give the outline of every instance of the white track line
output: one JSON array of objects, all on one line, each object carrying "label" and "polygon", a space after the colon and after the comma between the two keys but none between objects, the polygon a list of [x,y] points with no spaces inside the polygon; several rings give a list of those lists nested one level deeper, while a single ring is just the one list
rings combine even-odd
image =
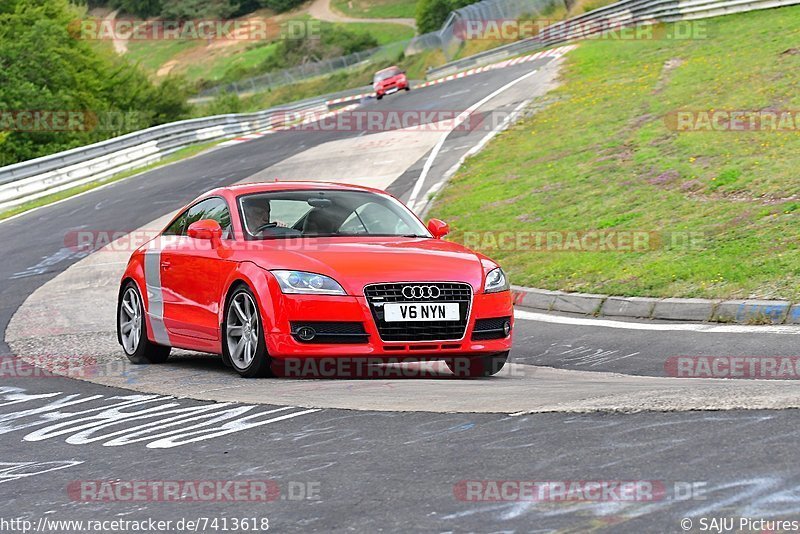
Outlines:
[{"label": "white track line", "polygon": [[[204,433],[205,429],[194,431],[198,436],[191,438],[182,440],[175,444],[170,443],[169,438],[165,439],[157,439],[147,445],[147,448],[168,448],[206,440],[238,432],[243,430],[234,424],[229,428],[208,434]],[[321,411],[323,409],[308,409],[302,411],[293,413],[254,423],[248,424],[246,429],[251,429],[309,414]],[[283,407],[256,415],[261,415],[294,408],[296,408],[292,406]],[[184,432],[183,435],[188,435],[190,432]]]},{"label": "white track line", "polygon": [[705,333],[788,334],[800,334],[800,326],[778,325],[753,326],[749,325],[718,325],[689,323],[685,324],[679,323],[644,323],[617,321],[602,319],[580,318],[525,311],[517,309],[514,313],[515,318],[529,321],[578,326],[588,326],[621,329],[645,331],[687,331]]},{"label": "white track line", "polygon": [[[444,173],[439,181],[429,188],[426,194],[416,207],[419,216],[423,217],[430,205],[431,199],[431,195],[436,194],[464,163],[466,159],[480,152],[495,136],[508,128],[512,122],[516,121],[522,110],[531,102],[531,98],[519,104],[503,121],[498,127],[489,132],[475,145],[462,155],[456,163]],[[470,145],[455,147],[453,150],[463,149]]]},{"label": "white track line", "polygon": [[417,199],[433,164],[441,149],[452,131],[459,127],[473,112],[490,100],[519,83],[538,73],[538,68],[501,87],[477,102],[458,115],[453,123],[453,127],[442,136],[434,147],[431,153],[426,161],[408,200],[407,205],[410,209],[414,210]]}]

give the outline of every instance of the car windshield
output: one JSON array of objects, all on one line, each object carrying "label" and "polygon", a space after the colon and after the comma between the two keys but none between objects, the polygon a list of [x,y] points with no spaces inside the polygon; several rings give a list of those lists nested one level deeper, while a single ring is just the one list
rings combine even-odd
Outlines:
[{"label": "car windshield", "polygon": [[384,80],[392,77],[397,75],[401,73],[400,69],[396,68],[391,68],[379,72],[375,74],[374,81],[376,82]]},{"label": "car windshield", "polygon": [[243,195],[238,198],[239,210],[248,239],[264,239],[306,237],[374,236],[431,237],[424,225],[402,204],[392,197],[364,191],[310,190],[295,191],[278,191]]}]

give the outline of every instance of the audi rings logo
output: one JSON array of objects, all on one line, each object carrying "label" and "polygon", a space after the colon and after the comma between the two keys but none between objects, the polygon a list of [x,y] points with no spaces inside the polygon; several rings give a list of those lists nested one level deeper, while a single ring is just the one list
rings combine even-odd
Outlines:
[{"label": "audi rings logo", "polygon": [[402,291],[403,296],[408,299],[438,299],[441,293],[439,288],[435,286],[405,286]]}]

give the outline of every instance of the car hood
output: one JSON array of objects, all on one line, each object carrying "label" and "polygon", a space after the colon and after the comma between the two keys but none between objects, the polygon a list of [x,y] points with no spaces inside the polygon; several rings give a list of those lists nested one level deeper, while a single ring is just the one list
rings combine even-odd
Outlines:
[{"label": "car hood", "polygon": [[396,83],[402,80],[405,77],[402,75],[395,75],[397,76],[390,77],[375,83],[382,85],[387,85],[392,83]]},{"label": "car hood", "polygon": [[475,292],[481,291],[486,273],[497,265],[491,260],[456,243],[435,239],[413,238],[334,238],[271,240],[259,242],[247,252],[248,259],[266,270],[286,269],[312,272],[332,277],[351,295],[363,295],[364,286],[371,283],[392,282],[452,281],[469,283]]}]

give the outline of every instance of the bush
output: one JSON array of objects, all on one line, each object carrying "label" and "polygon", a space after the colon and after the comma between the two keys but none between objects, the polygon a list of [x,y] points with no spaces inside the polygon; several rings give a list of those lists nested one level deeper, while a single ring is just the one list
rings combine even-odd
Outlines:
[{"label": "bush", "polygon": [[197,107],[201,112],[198,116],[208,116],[233,113],[240,113],[244,111],[243,103],[236,93],[222,92],[215,96],[213,100],[207,104]]},{"label": "bush", "polygon": [[147,18],[159,15],[162,10],[162,5],[161,0],[110,0],[109,5],[114,8],[120,9],[123,13],[143,18]]},{"label": "bush", "polygon": [[416,22],[419,33],[427,33],[439,30],[449,14],[451,10],[451,4],[449,0],[421,0],[417,3],[416,12]]},{"label": "bush", "polygon": [[304,3],[304,0],[262,0],[261,3],[262,6],[270,9],[278,13],[288,11]]},{"label": "bush", "polygon": [[239,6],[230,0],[172,0],[165,3],[160,12],[160,16],[167,20],[177,20],[181,21],[203,19],[225,19],[234,15],[237,11]]}]

